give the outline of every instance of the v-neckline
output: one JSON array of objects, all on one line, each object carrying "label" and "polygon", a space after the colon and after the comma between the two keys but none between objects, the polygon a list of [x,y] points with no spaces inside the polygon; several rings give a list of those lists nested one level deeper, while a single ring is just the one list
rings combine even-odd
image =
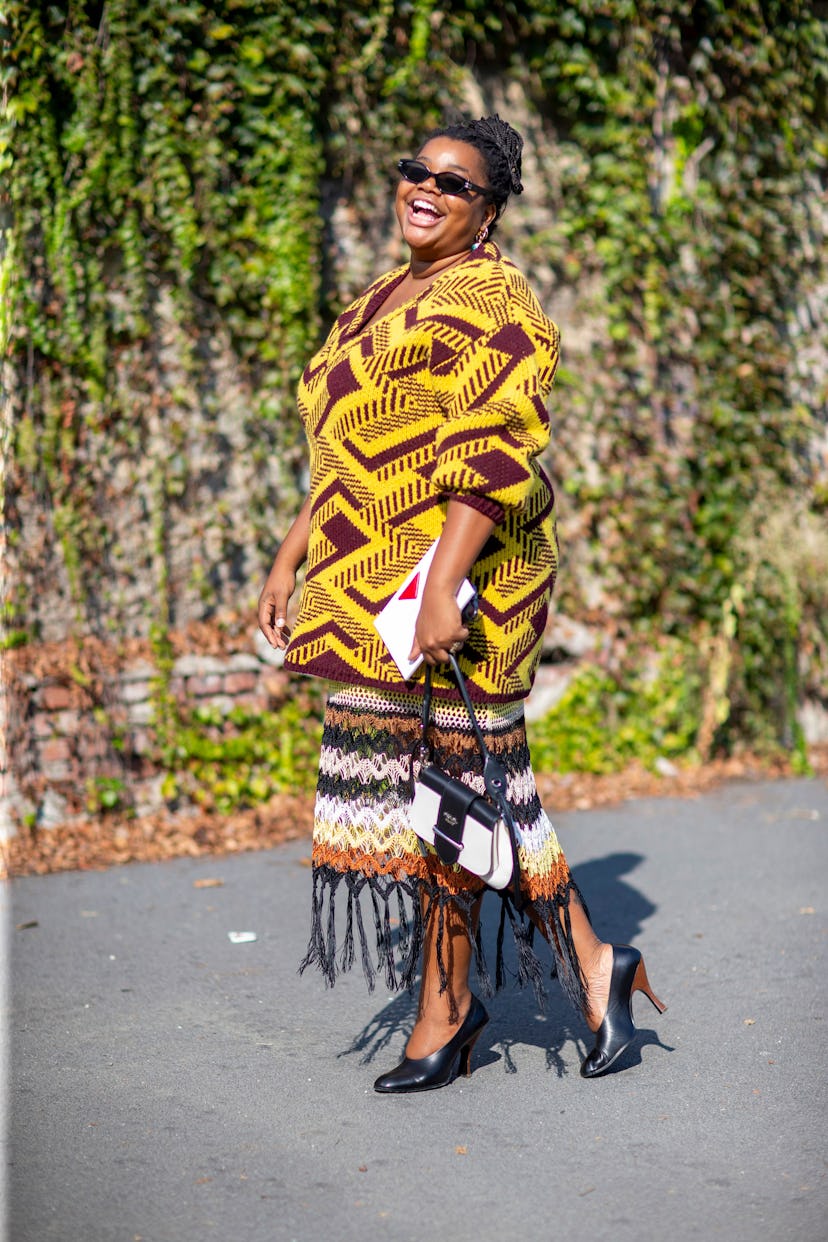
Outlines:
[{"label": "v-neckline", "polygon": [[409,270],[408,266],[390,277],[387,282],[383,282],[372,294],[349,335],[355,337],[367,330],[372,329],[385,319],[394,314],[408,304],[411,299],[407,300],[378,318],[372,323],[381,306],[405,278]]},{"label": "v-neckline", "polygon": [[488,258],[492,255],[485,254],[482,247],[479,251],[471,251],[457,262],[445,268],[423,289],[372,322],[381,306],[405,278],[410,269],[410,265],[390,275],[387,281],[383,281],[369,298],[361,315],[355,318],[353,326],[349,325],[344,335],[346,339],[353,340],[366,331],[372,331],[384,321],[416,304],[428,294],[439,282],[442,276],[460,267],[471,258]]}]

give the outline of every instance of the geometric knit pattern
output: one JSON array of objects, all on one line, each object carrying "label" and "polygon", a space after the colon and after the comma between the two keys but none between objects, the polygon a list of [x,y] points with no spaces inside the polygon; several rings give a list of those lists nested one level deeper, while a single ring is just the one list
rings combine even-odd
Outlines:
[{"label": "geometric knit pattern", "polygon": [[[480,594],[480,613],[460,658],[473,699],[491,702],[512,702],[528,694],[538,661],[557,564],[553,492],[536,458],[550,440],[546,402],[557,366],[559,336],[520,272],[489,242],[440,275],[423,293],[366,327],[408,268],[401,268],[382,277],[338,318],[327,340],[303,374],[297,398],[310,449],[311,519],[305,582],[285,664],[290,670],[377,688],[417,689],[423,674],[406,686],[374,626],[375,617],[440,533],[449,496],[478,507],[498,523],[469,574]],[[435,692],[444,694],[452,684],[435,675]]]},{"label": "geometric knit pattern", "polygon": [[[320,762],[314,825],[314,861],[343,869],[356,867],[374,874],[395,873],[402,865],[407,874],[436,874],[451,891],[480,891],[484,886],[481,880],[458,866],[444,866],[432,850],[424,858],[411,825],[411,749],[419,739],[419,697],[337,685],[328,700]],[[516,823],[522,885],[530,897],[553,894],[569,873],[553,828],[540,803],[526,743],[522,704],[476,706],[477,719],[493,750],[507,764],[507,795]],[[437,704],[432,708],[429,744],[440,753],[446,770],[485,796],[480,753],[463,704]]]},{"label": "geometric knit pattern", "polygon": [[[370,984],[374,975],[358,896],[366,887],[371,894],[379,957],[384,960],[392,987],[397,976],[385,917],[377,918],[380,905],[387,912],[393,897],[398,907],[405,895],[418,908],[424,895],[467,911],[485,887],[482,880],[459,867],[443,864],[430,846],[422,849],[410,822],[412,795],[412,752],[420,740],[421,696],[339,684],[332,687],[325,714],[313,836],[314,914],[309,960],[322,967],[331,983],[338,971],[331,914],[335,892],[342,882],[350,894],[348,924],[359,929],[364,967]],[[522,704],[476,706],[476,715],[487,745],[507,770],[507,795],[516,826],[523,898],[531,905],[536,921],[545,928],[556,959],[557,973],[576,1005],[583,1004],[581,977],[568,925],[568,904],[575,890],[564,855],[538,797],[526,739]],[[428,743],[434,762],[479,792],[485,793],[481,754],[462,704],[437,703],[432,706]],[[521,945],[526,976],[538,981],[538,965],[521,925],[512,923]],[[352,964],[347,951],[338,968]],[[400,981],[410,982],[404,969]]]}]

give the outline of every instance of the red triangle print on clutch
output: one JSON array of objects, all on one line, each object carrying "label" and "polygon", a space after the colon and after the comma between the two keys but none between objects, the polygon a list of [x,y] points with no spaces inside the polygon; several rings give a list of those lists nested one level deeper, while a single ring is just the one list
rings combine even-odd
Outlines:
[{"label": "red triangle print on clutch", "polygon": [[399,600],[416,600],[418,597],[418,590],[420,574],[418,572],[412,580],[399,595]]}]

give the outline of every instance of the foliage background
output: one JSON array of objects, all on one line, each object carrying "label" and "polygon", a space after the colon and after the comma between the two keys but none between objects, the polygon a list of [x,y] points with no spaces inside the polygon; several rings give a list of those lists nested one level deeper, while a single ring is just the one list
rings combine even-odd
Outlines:
[{"label": "foliage background", "polygon": [[[170,633],[197,619],[228,626],[246,616],[303,486],[304,450],[292,396],[298,372],[337,310],[376,273],[403,258],[390,210],[393,160],[453,111],[501,111],[525,133],[525,195],[508,209],[500,243],[526,270],[564,334],[565,361],[552,403],[554,434],[548,465],[558,483],[564,564],[556,606],[597,635],[588,671],[536,736],[540,756],[577,767],[644,753],[675,755],[748,745],[803,750],[799,718],[804,701],[828,702],[828,340],[825,327],[828,26],[824,4],[754,0],[647,3],[595,0],[439,4],[432,0],[229,0],[6,3],[0,11],[4,121],[0,140],[5,646],[92,636],[111,645],[148,637],[163,673]],[[181,732],[160,678],[158,720]]]}]

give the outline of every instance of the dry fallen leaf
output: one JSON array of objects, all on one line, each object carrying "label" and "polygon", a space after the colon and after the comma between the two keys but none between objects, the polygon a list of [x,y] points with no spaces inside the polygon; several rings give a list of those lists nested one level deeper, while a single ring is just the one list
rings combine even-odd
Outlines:
[{"label": "dry fallen leaf", "polygon": [[744,1020],[744,1025],[748,1026],[755,1025],[756,1020],[752,1018],[748,1018]]},{"label": "dry fallen leaf", "polygon": [[[69,870],[84,872],[135,861],[150,862],[176,857],[202,857],[210,867],[220,855],[272,848],[289,840],[310,840],[314,821],[315,791],[277,794],[268,802],[222,815],[211,809],[192,810],[183,821],[179,813],[163,809],[113,824],[110,815],[93,822],[72,820],[35,836],[23,831],[4,843],[0,858],[0,875],[40,875]],[[716,760],[697,768],[681,769],[677,776],[665,777],[634,764],[620,773],[555,775],[536,772],[540,796],[550,811],[570,811],[581,798],[588,807],[619,805],[636,797],[697,797],[729,780],[749,775],[777,779],[792,775],[789,761],[749,758]],[[66,664],[68,648],[63,643],[28,645],[15,650],[16,672],[54,678],[56,663]],[[170,634],[177,655],[192,651],[195,643],[201,653],[220,655],[226,652],[227,630],[204,623],[194,623],[183,632]],[[809,757],[816,776],[828,776],[828,745],[811,747]],[[151,658],[145,640],[129,640],[123,650],[123,659]],[[120,666],[108,650],[97,644],[94,667],[107,668],[114,675]],[[72,662],[88,667],[89,659],[79,657],[77,645],[71,650]],[[310,857],[299,865],[311,867]],[[805,809],[810,819],[814,810]]]},{"label": "dry fallen leaf", "polygon": [[461,1155],[467,1155],[467,1146],[456,1146],[455,1150],[456,1154]]},{"label": "dry fallen leaf", "polygon": [[810,915],[815,913],[815,907],[807,906],[800,908],[799,913],[805,915],[805,914]]},{"label": "dry fallen leaf", "polygon": [[224,885],[223,879],[217,878],[207,878],[196,879],[193,883],[193,888],[203,889],[219,887]]},{"label": "dry fallen leaf", "polygon": [[39,920],[31,920],[17,924],[16,925],[16,930],[23,930],[28,929],[35,928],[39,926]]},{"label": "dry fallen leaf", "polygon": [[358,1166],[358,1171],[362,1173],[367,1172],[367,1166],[363,1165],[359,1165],[361,1166]]}]

